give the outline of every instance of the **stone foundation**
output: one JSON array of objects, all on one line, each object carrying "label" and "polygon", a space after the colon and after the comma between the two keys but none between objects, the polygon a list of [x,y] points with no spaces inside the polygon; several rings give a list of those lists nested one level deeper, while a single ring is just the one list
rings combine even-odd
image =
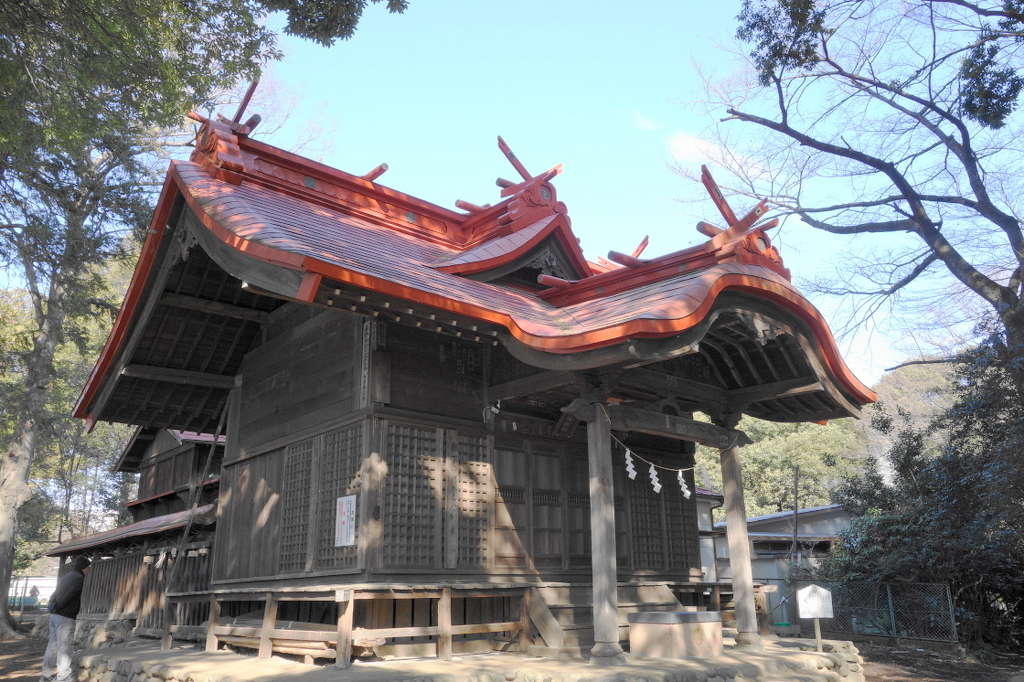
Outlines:
[{"label": "stone foundation", "polygon": [[108,658],[103,656],[92,655],[81,658],[77,679],[81,682],[191,682],[196,679],[186,671],[178,671],[172,666],[163,663],[138,661],[127,659]]},{"label": "stone foundation", "polygon": [[75,638],[76,647],[94,649],[116,646],[127,642],[131,635],[134,627],[134,620],[121,619],[117,620],[79,618],[76,623]]}]

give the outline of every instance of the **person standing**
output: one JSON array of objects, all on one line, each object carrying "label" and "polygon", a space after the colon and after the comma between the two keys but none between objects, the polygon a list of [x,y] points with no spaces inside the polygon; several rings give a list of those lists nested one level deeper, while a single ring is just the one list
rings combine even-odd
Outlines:
[{"label": "person standing", "polygon": [[77,556],[72,562],[70,571],[59,580],[57,587],[49,602],[49,639],[43,660],[42,681],[69,682],[74,679],[72,664],[75,624],[81,605],[81,596],[86,572],[91,562],[85,556]]}]

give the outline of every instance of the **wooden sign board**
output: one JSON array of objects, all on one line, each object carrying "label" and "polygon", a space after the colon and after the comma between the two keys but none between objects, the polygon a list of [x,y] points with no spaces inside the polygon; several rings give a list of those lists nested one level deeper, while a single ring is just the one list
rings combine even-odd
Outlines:
[{"label": "wooden sign board", "polygon": [[833,611],[831,593],[825,588],[815,585],[810,585],[797,591],[799,618],[833,618]]},{"label": "wooden sign board", "polygon": [[338,497],[336,501],[335,547],[345,547],[355,545],[356,507],[357,495],[347,495],[349,496]]},{"label": "wooden sign board", "polygon": [[765,593],[774,593],[778,591],[779,586],[772,584],[766,584],[761,586],[761,591]]}]

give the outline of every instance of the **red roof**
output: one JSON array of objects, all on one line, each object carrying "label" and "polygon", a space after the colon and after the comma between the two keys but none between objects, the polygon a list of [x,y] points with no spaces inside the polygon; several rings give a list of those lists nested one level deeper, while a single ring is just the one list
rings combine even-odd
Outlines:
[{"label": "red roof", "polygon": [[[788,273],[765,233],[770,224],[754,225],[764,212],[764,203],[739,220],[733,215],[708,174],[705,181],[729,226],[724,230],[705,225],[701,230],[713,237],[702,245],[645,261],[636,256],[617,256],[622,267],[588,263],[581,253],[564,205],[558,201],[551,181],[558,169],[533,176],[503,147],[523,177],[522,182],[499,181],[504,199],[493,207],[478,207],[460,202],[469,214],[452,211],[247,138],[245,127],[223,121],[206,121],[192,161],[172,163],[165,188],[125,304],[102,356],[75,411],[85,417],[90,401],[121,344],[154,258],[173,200],[180,195],[215,238],[249,256],[305,275],[299,296],[312,301],[322,277],[502,326],[519,341],[541,352],[568,354],[619,343],[631,338],[673,336],[703,321],[719,294],[730,289],[768,300],[802,320],[811,331],[837,383],[860,404],[873,401],[875,395],[849,372],[821,315],[790,283]],[[546,279],[556,285],[538,292],[482,280],[479,275],[529,256],[543,243],[557,252],[566,276]]]}]

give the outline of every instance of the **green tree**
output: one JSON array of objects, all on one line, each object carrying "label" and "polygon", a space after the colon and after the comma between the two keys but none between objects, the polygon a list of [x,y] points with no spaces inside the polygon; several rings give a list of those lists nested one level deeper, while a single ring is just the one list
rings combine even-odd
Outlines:
[{"label": "green tree", "polygon": [[[871,258],[843,257],[846,272],[832,292],[870,298],[860,309],[874,311],[885,299],[923,297],[930,301],[929,323],[950,323],[951,309],[960,304],[949,288],[971,291],[1003,327],[1002,346],[992,348],[1009,359],[1004,364],[1019,390],[1024,390],[1024,362],[1009,360],[1024,358],[1024,237],[1018,216],[1022,215],[1016,108],[1024,82],[1020,74],[1020,42],[1024,34],[1024,6],[1017,0],[919,0],[897,3],[880,0],[743,0],[737,36],[748,44],[761,87],[723,94],[728,120],[748,123],[769,135],[763,145],[751,151],[732,149],[745,167],[737,168],[744,191],[773,197],[783,214],[797,214],[807,225],[847,240],[837,241],[837,252],[866,243]],[[828,204],[816,203],[811,197],[839,197]]]},{"label": "green tree", "polygon": [[[879,410],[873,423],[893,437],[893,445],[884,457],[891,473],[886,477],[872,460],[861,474],[845,483],[836,494],[845,507],[857,516],[823,569],[825,576],[842,581],[912,581],[949,583],[955,600],[958,628],[962,641],[1020,648],[1024,643],[1024,474],[1018,461],[1024,444],[1024,401],[999,349],[1006,342],[998,322],[980,346],[962,356],[952,380],[953,403],[928,429],[917,428],[906,413]],[[942,435],[938,441],[930,436],[937,432]]]},{"label": "green tree", "polygon": [[[853,420],[847,419],[833,421],[826,425],[775,423],[744,416],[738,427],[754,442],[740,450],[745,501],[748,517],[794,509],[794,470],[799,465],[799,505],[803,508],[831,503],[831,491],[846,476],[859,467],[863,443]],[[721,490],[721,476],[718,451],[699,445],[696,455],[696,480],[701,485]]]},{"label": "green tree", "polygon": [[[366,0],[269,2],[237,0],[129,2],[125,0],[40,0],[29,3],[0,3],[0,163],[0,259],[28,295],[30,322],[28,333],[14,345],[6,369],[19,377],[5,397],[5,455],[0,461],[0,637],[13,636],[7,606],[18,509],[33,496],[28,481],[34,457],[44,448],[52,417],[47,411],[48,395],[56,379],[55,356],[66,341],[82,340],[84,321],[105,311],[98,265],[118,255],[127,234],[141,234],[150,216],[151,196],[141,188],[154,184],[152,164],[165,130],[180,125],[182,113],[205,104],[217,90],[231,87],[238,79],[255,76],[266,60],[280,56],[264,20],[268,11],[286,10],[289,32],[326,44],[350,36]],[[401,12],[406,3],[390,0],[388,9]]]}]

